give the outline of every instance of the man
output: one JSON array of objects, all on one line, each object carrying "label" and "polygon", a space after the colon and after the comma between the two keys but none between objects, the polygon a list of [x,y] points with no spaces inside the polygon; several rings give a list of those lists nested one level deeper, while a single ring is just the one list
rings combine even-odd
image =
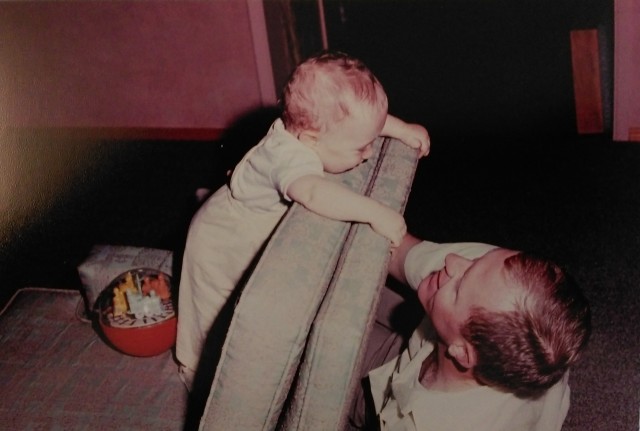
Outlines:
[{"label": "man", "polygon": [[[532,430],[541,431],[560,430],[569,406],[568,368],[574,364],[587,342],[590,332],[590,311],[588,303],[575,283],[556,264],[528,254],[478,243],[436,244],[407,235],[392,256],[389,271],[393,277],[413,288],[426,316],[405,345],[388,327],[392,326],[382,312],[369,344],[366,365],[370,369],[385,363],[368,374],[377,423],[382,430]],[[371,419],[366,423],[362,416],[363,396],[355,404],[352,425],[358,428],[373,428]],[[389,292],[385,290],[381,310],[389,310]]]}]

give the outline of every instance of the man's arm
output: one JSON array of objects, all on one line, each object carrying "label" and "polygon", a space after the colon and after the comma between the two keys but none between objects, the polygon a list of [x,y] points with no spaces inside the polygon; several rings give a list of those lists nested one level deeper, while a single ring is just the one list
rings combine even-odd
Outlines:
[{"label": "man's arm", "polygon": [[455,254],[470,259],[475,259],[485,254],[496,247],[491,245],[480,243],[448,243],[442,244],[421,240],[408,233],[399,246],[393,251],[389,267],[389,274],[399,281],[417,289],[420,281],[430,273],[441,269],[444,265],[445,257],[449,254]]},{"label": "man's arm", "polygon": [[371,225],[373,230],[389,239],[394,246],[399,245],[406,232],[406,225],[402,215],[390,208],[371,198],[358,194],[339,184],[322,177],[314,175],[307,175],[293,181],[286,191],[288,196],[308,209],[322,216],[337,220],[367,223]]},{"label": "man's arm", "polygon": [[405,273],[404,265],[407,255],[411,249],[422,241],[410,234],[408,232],[404,237],[401,243],[397,248],[393,249],[389,265],[389,273],[393,278],[407,285],[407,281]]}]

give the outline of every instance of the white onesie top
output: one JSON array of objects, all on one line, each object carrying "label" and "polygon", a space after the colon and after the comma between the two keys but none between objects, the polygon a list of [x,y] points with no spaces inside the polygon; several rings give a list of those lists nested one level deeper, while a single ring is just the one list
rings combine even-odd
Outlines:
[{"label": "white onesie top", "polygon": [[274,123],[263,140],[249,151],[235,168],[231,178],[230,187],[232,196],[249,208],[258,211],[267,211],[280,204],[282,200],[291,201],[287,194],[288,187],[295,180],[308,174],[323,175],[323,166],[317,154],[285,130],[282,120],[278,119]]},{"label": "white onesie top", "polygon": [[324,175],[322,163],[316,153],[286,131],[281,120],[276,120],[264,138],[244,156],[233,171],[229,188],[225,185],[219,189],[205,202],[192,219],[184,252],[179,295],[179,313],[176,346],[176,357],[181,364],[192,370],[197,368],[205,339],[213,323],[253,260],[288,208],[291,200],[287,194],[288,187],[294,180],[307,175]]}]

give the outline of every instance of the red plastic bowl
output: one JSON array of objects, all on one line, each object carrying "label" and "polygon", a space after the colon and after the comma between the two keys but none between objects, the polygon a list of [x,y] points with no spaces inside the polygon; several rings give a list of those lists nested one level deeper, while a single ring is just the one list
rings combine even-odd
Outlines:
[{"label": "red plastic bowl", "polygon": [[156,324],[148,326],[133,328],[119,328],[106,325],[100,320],[101,329],[110,342],[119,350],[124,353],[134,356],[146,357],[158,355],[170,349],[174,345],[176,338],[177,320],[175,317]]},{"label": "red plastic bowl", "polygon": [[160,271],[147,268],[138,268],[129,270],[115,278],[100,295],[96,303],[98,314],[98,322],[103,334],[113,347],[126,354],[143,357],[154,356],[165,352],[175,344],[177,328],[177,320],[171,297],[171,277]]}]

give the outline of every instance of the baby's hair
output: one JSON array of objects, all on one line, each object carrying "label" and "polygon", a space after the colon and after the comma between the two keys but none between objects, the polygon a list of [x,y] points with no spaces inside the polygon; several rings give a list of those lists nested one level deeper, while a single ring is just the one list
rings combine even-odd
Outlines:
[{"label": "baby's hair", "polygon": [[492,312],[479,308],[474,310],[462,329],[462,334],[474,347],[477,357],[474,375],[478,381],[507,391],[522,397],[536,397],[555,384],[576,361],[588,341],[591,331],[591,316],[588,302],[573,279],[554,263],[525,253],[519,253],[505,259],[505,267],[516,288],[522,289],[523,293],[515,305],[515,310],[507,312]]},{"label": "baby's hair", "polygon": [[363,62],[344,53],[332,51],[324,51],[308,59],[296,67],[284,88],[281,100],[283,111],[282,117],[285,127],[291,132],[304,130],[325,131],[349,115],[355,102],[378,113],[387,109],[387,98],[383,88],[379,81]]}]

